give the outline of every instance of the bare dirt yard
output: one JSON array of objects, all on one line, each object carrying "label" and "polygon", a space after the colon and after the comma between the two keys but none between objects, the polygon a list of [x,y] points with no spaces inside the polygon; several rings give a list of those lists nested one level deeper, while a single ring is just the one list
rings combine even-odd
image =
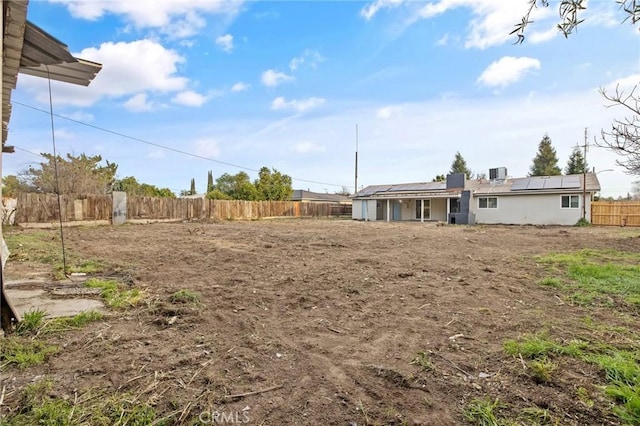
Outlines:
[{"label": "bare dirt yard", "polygon": [[[355,425],[378,424],[439,425],[474,424],[634,424],[619,413],[626,400],[604,390],[611,381],[607,369],[593,358],[616,350],[640,360],[639,326],[640,300],[596,290],[579,291],[565,264],[543,259],[553,253],[581,253],[585,260],[617,252],[625,268],[635,269],[640,255],[640,229],[555,227],[445,226],[415,223],[368,223],[343,220],[277,220],[271,221],[134,225],[65,229],[66,249],[78,258],[102,265],[95,277],[118,280],[121,289],[140,288],[142,296],[136,305],[111,309],[104,317],[68,331],[16,333],[3,339],[3,345],[39,341],[56,348],[39,364],[22,365],[6,356],[2,362],[2,415],[9,424],[47,423],[50,405],[57,405],[70,424],[200,424],[239,423],[271,425]],[[25,251],[26,244],[14,247],[5,274],[10,279],[52,274],[52,267]],[[59,244],[58,230],[7,230],[8,240],[39,239]],[[526,343],[542,344],[541,354],[532,353]]]}]

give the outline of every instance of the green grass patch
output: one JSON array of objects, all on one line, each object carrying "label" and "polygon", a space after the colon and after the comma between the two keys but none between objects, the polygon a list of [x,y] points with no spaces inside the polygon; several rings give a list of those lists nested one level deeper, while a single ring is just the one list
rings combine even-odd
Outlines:
[{"label": "green grass patch", "polygon": [[103,314],[94,310],[83,312],[71,317],[63,317],[55,318],[45,323],[40,330],[40,333],[51,333],[62,332],[77,329],[79,329],[92,322],[103,320]]},{"label": "green grass patch", "polygon": [[201,301],[201,295],[194,291],[186,289],[182,289],[177,291],[171,295],[171,302],[176,303],[182,303],[199,304]]},{"label": "green grass patch", "polygon": [[[635,345],[633,350],[620,349],[604,343],[595,343],[589,344],[576,340],[572,341],[567,344],[561,344],[551,340],[544,332],[534,335],[524,337],[518,340],[509,340],[504,343],[504,351],[513,356],[519,355],[532,360],[529,364],[533,378],[539,382],[548,382],[551,378],[551,374],[555,369],[555,364],[549,364],[550,357],[563,355],[579,359],[598,366],[604,372],[607,383],[604,387],[605,394],[613,399],[617,404],[613,409],[613,413],[623,421],[629,424],[640,424],[640,350]],[[594,405],[585,388],[579,388],[577,392],[578,399],[587,406]]]},{"label": "green grass patch", "polygon": [[16,338],[7,338],[2,340],[0,350],[0,367],[4,368],[5,366],[14,365],[24,368],[34,365],[43,363],[49,356],[58,353],[58,347],[54,345],[49,345],[41,341],[27,340]]},{"label": "green grass patch", "polygon": [[536,382],[545,384],[552,381],[552,376],[553,372],[557,369],[557,365],[550,359],[546,357],[541,357],[530,362],[529,366],[532,376]]},{"label": "green grass patch", "polygon": [[14,415],[3,418],[3,423],[9,426],[40,425],[70,426],[75,425],[117,425],[146,426],[151,424],[164,425],[172,424],[168,418],[164,421],[159,419],[154,409],[148,404],[141,402],[136,402],[136,396],[118,393],[114,395],[99,394],[91,395],[91,391],[81,395],[73,401],[52,396],[53,383],[49,378],[28,386],[25,390],[22,409]]},{"label": "green grass patch", "polygon": [[36,332],[42,325],[47,313],[46,311],[40,309],[36,309],[24,313],[21,322],[17,324],[16,331],[19,334],[26,334]]},{"label": "green grass patch", "polygon": [[435,368],[429,356],[426,352],[422,351],[417,353],[416,357],[411,361],[411,364],[419,366],[423,371],[431,371]]},{"label": "green grass patch", "polygon": [[107,304],[109,306],[114,309],[124,309],[128,307],[132,307],[138,305],[142,300],[144,295],[142,291],[136,288],[130,289],[126,289],[124,284],[114,280],[106,280],[93,278],[86,281],[85,286],[91,288],[97,288],[101,289],[101,295]]},{"label": "green grass patch", "polygon": [[54,232],[37,231],[39,232],[19,231],[8,231],[3,235],[9,250],[11,254],[10,259],[17,261],[29,261],[53,265],[57,262],[61,261],[62,255],[60,241],[60,236]]},{"label": "green grass patch", "polygon": [[102,272],[105,270],[105,265],[101,262],[94,260],[81,261],[77,261],[73,259],[67,259],[67,268],[66,273],[63,269],[63,265],[59,262],[54,264],[54,277],[57,279],[64,279],[67,274],[77,273],[94,274]]},{"label": "green grass patch", "polygon": [[[614,295],[621,297],[627,303],[640,307],[640,253],[615,251],[616,250],[594,250],[587,249],[568,253],[554,253],[537,257],[537,261],[563,271],[574,283],[573,287],[576,291],[570,298],[578,304],[588,305],[598,303],[611,304],[612,300],[608,297]],[[545,278],[541,284],[555,286],[556,281],[552,278]]]},{"label": "green grass patch", "polygon": [[523,408],[521,417],[523,418],[525,424],[529,426],[546,425],[551,425],[560,424],[556,421],[555,421],[548,409],[536,407]]},{"label": "green grass patch", "polygon": [[560,288],[560,289],[564,287],[563,283],[561,279],[556,277],[546,277],[541,280],[540,280],[539,284],[545,286],[556,288]]},{"label": "green grass patch", "polygon": [[500,425],[496,411],[501,405],[498,399],[493,400],[491,399],[473,399],[467,406],[464,411],[464,416],[466,420],[480,426],[498,426]]}]

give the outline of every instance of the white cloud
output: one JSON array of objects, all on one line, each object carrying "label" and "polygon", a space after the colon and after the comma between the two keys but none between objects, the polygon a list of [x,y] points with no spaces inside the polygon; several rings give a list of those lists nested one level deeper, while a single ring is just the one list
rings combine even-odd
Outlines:
[{"label": "white cloud", "polygon": [[317,152],[322,152],[326,151],[326,147],[309,141],[306,141],[297,143],[291,147],[291,151],[301,154],[305,154]]},{"label": "white cloud", "polygon": [[294,77],[288,75],[284,73],[273,70],[274,69],[270,69],[263,72],[261,78],[262,83],[266,86],[270,87],[274,87],[284,82],[294,80]]},{"label": "white cloud", "polygon": [[[482,49],[513,40],[515,36],[509,35],[515,24],[519,22],[528,9],[529,0],[432,0],[425,3],[416,3],[406,0],[377,0],[364,7],[360,12],[361,16],[368,20],[381,10],[395,7],[401,4],[408,4],[413,10],[413,15],[404,22],[404,28],[422,19],[430,19],[459,8],[470,9],[472,16],[468,26],[469,30],[465,42],[465,47]],[[556,14],[549,8],[539,7],[534,9],[530,17],[531,20],[540,21]],[[415,4],[421,4],[421,7],[416,7]]]},{"label": "white cloud", "polygon": [[231,91],[234,92],[240,92],[249,90],[250,86],[249,84],[242,82],[237,82],[231,87]]},{"label": "white cloud", "polygon": [[377,110],[376,113],[377,118],[383,119],[384,120],[399,116],[401,113],[401,108],[396,106],[386,106],[388,107],[384,107]]},{"label": "white cloud", "polygon": [[526,39],[532,44],[536,44],[548,41],[552,39],[560,33],[557,27],[555,25],[552,27],[545,31],[539,32],[541,31],[537,31],[532,32],[528,35]]},{"label": "white cloud", "polygon": [[125,108],[130,111],[135,112],[145,112],[152,111],[155,107],[153,103],[149,101],[148,97],[146,93],[140,93],[133,96],[124,103]]},{"label": "white cloud", "polygon": [[364,19],[369,20],[373,18],[373,16],[381,10],[386,8],[390,8],[395,7],[401,4],[405,0],[377,0],[372,3],[366,6],[360,10],[360,14]]},{"label": "white cloud", "polygon": [[310,49],[306,49],[301,56],[295,57],[290,61],[289,67],[292,71],[296,71],[301,65],[305,63],[309,65],[311,68],[316,69],[318,65],[326,60],[317,50]]},{"label": "white cloud", "polygon": [[228,53],[232,52],[234,48],[233,39],[233,35],[229,34],[225,34],[216,38],[215,42],[217,46],[219,46],[223,51]]},{"label": "white cloud", "polygon": [[94,121],[95,118],[93,114],[82,111],[76,111],[71,113],[65,114],[65,117],[67,117],[74,120],[82,122],[90,122]]},{"label": "white cloud", "polygon": [[176,104],[185,105],[183,106],[199,107],[203,105],[208,99],[208,97],[191,90],[180,92],[173,97],[172,102]]},{"label": "white cloud", "polygon": [[528,71],[540,69],[540,60],[528,57],[515,57],[505,56],[489,65],[478,78],[478,82],[486,86],[493,87],[505,87],[518,81],[523,78]]},{"label": "white cloud", "polygon": [[297,70],[299,66],[303,63],[304,63],[304,57],[302,56],[298,57],[295,57],[290,61],[289,68],[293,71]]},{"label": "white cloud", "polygon": [[58,139],[74,139],[76,136],[73,132],[66,128],[60,128],[55,130],[55,137]]},{"label": "white cloud", "polygon": [[614,94],[616,90],[623,91],[628,94],[635,88],[636,95],[638,95],[638,90],[637,86],[640,85],[640,73],[636,74],[633,74],[625,77],[619,78],[603,86],[610,94]]},{"label": "white cloud", "polygon": [[[90,106],[104,97],[118,98],[150,91],[161,93],[169,93],[184,90],[188,81],[187,77],[177,76],[178,64],[183,63],[185,59],[174,51],[166,48],[154,41],[147,39],[130,42],[107,42],[102,44],[97,48],[91,46],[73,55],[103,64],[103,67],[89,87],[83,87],[56,82],[52,82],[56,103],[63,105]],[[19,84],[27,90],[35,94],[39,102],[48,103],[48,97],[45,79],[21,75]]]},{"label": "white cloud", "polygon": [[243,0],[163,0],[143,1],[121,0],[99,1],[57,0],[49,0],[50,2],[64,4],[74,17],[90,20],[96,20],[107,14],[121,15],[137,29],[158,28],[164,33],[176,37],[187,37],[196,33],[206,25],[206,21],[201,15],[206,14],[236,15],[242,6]]},{"label": "white cloud", "polygon": [[[473,16],[469,24],[469,30],[465,43],[465,47],[469,48],[473,47],[483,49],[494,45],[498,45],[515,38],[509,34],[513,29],[514,25],[519,22],[527,10],[529,1],[525,0],[441,0],[428,3],[419,11],[417,18],[427,19],[435,17],[457,8],[470,8]],[[535,8],[530,16],[530,20],[540,20],[554,13],[548,8]]]},{"label": "white cloud", "polygon": [[441,46],[445,46],[448,44],[449,40],[449,34],[447,33],[445,33],[441,38],[436,41],[436,45]]},{"label": "white cloud", "polygon": [[293,110],[300,113],[306,112],[313,109],[317,108],[325,103],[325,98],[311,97],[305,99],[286,101],[284,97],[277,97],[272,101],[271,108],[273,110]]},{"label": "white cloud", "polygon": [[214,158],[219,157],[220,151],[217,140],[211,137],[197,139],[193,144],[193,150],[195,154],[207,158]]}]

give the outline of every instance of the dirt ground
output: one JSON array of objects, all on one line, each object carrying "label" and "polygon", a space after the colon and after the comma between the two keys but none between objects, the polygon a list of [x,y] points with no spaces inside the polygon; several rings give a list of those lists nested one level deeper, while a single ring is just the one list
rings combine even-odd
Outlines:
[{"label": "dirt ground", "polygon": [[[537,384],[524,372],[522,361],[504,353],[503,341],[546,329],[554,338],[568,339],[591,336],[582,319],[588,316],[598,323],[630,326],[628,317],[604,307],[583,307],[570,304],[555,289],[539,285],[539,279],[549,275],[548,268],[535,263],[534,255],[596,247],[640,252],[640,230],[614,228],[442,226],[416,223],[369,223],[344,220],[285,220],[275,221],[135,225],[67,229],[64,236],[68,249],[87,259],[100,259],[124,269],[118,276],[147,292],[145,304],[53,338],[63,349],[44,364],[26,369],[11,368],[1,373],[6,392],[3,410],[5,415],[20,406],[20,392],[25,385],[45,376],[53,379],[55,395],[67,397],[95,388],[131,393],[154,406],[159,417],[167,416],[175,423],[191,424],[210,411],[247,413],[248,424],[280,425],[289,424],[330,425],[396,424],[437,425],[465,424],[463,409],[474,398],[498,398],[514,411],[531,406],[547,409],[562,424],[619,424],[608,408],[611,402],[595,390],[604,380],[602,372],[581,363],[564,360],[552,384]],[[8,262],[7,277],[13,278],[48,272],[46,268],[24,262]],[[202,294],[201,306],[172,304],[170,295],[185,288]],[[420,351],[427,353],[434,367],[428,372],[411,363]],[[575,397],[579,386],[593,392],[595,403],[590,408]],[[637,313],[629,314],[637,328]],[[255,392],[235,399],[227,396]]]}]

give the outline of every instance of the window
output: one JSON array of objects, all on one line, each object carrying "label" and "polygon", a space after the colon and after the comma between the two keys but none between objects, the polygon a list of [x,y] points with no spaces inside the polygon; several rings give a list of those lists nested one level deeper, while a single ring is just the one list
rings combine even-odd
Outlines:
[{"label": "window", "polygon": [[421,203],[423,203],[424,219],[430,220],[430,201],[432,200],[416,200],[416,219],[420,219],[422,218],[421,213]]},{"label": "window", "polygon": [[491,208],[494,209],[498,208],[498,198],[496,197],[481,197],[478,199],[479,203],[479,208],[483,209],[487,208]]},{"label": "window", "polygon": [[561,207],[564,208],[579,208],[580,204],[579,199],[579,195],[565,195],[561,196]]}]

